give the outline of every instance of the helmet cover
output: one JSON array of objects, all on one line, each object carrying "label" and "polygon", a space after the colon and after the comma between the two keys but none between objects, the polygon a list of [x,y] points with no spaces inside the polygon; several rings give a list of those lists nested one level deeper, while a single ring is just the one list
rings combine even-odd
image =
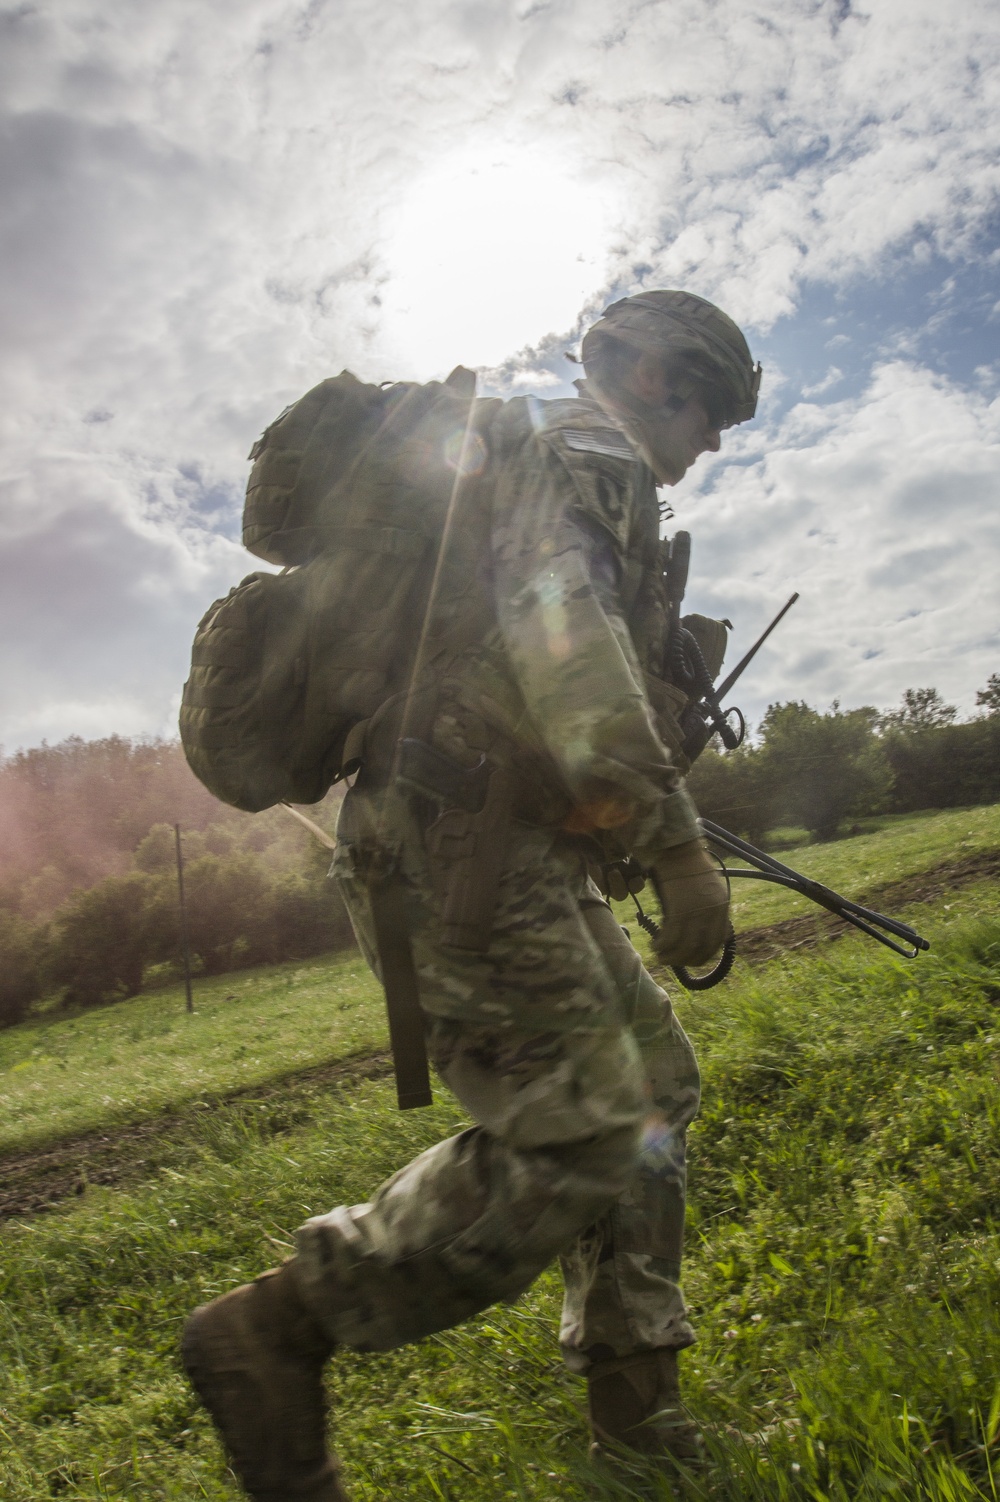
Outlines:
[{"label": "helmet cover", "polygon": [[582,358],[589,377],[611,341],[660,358],[667,369],[673,391],[683,401],[699,388],[709,387],[720,396],[720,426],[739,424],[755,416],[761,373],[761,364],[754,365],[747,342],[737,324],[714,304],[692,293],[676,290],[653,290],[620,300],[607,308],[601,318],[583,337]]}]

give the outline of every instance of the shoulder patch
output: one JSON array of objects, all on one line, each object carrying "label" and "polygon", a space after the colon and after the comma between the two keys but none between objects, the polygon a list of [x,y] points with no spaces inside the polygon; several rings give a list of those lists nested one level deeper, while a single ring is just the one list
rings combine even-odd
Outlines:
[{"label": "shoulder patch", "polygon": [[587,431],[572,429],[563,429],[560,435],[570,449],[581,452],[591,453],[628,461],[635,461],[636,455],[625,437],[616,430],[602,429]]}]

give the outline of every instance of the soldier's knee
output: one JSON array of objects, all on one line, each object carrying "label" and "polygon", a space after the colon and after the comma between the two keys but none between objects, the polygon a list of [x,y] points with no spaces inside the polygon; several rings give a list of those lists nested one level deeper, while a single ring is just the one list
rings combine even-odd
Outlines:
[{"label": "soldier's knee", "polygon": [[622,1122],[579,1147],[573,1167],[579,1183],[585,1184],[596,1214],[608,1207],[621,1195],[640,1167],[644,1132],[644,1111],[638,1111],[633,1122]]}]

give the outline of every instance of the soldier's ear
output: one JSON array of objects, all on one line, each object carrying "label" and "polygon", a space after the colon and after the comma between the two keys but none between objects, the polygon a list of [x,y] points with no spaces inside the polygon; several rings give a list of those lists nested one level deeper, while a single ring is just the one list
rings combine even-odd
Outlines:
[{"label": "soldier's ear", "polygon": [[658,356],[645,351],[639,353],[628,371],[630,390],[648,406],[655,409],[671,404],[673,393],[662,362]]}]

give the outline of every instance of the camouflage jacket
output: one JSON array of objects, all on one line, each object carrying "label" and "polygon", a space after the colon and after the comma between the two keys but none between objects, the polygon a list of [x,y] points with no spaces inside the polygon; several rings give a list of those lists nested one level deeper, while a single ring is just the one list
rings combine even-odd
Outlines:
[{"label": "camouflage jacket", "polygon": [[662,678],[667,617],[657,499],[653,475],[603,409],[583,395],[569,400],[518,399],[507,404],[494,428],[502,457],[489,467],[490,506],[468,508],[468,525],[457,527],[448,571],[467,603],[488,614],[477,644],[452,660],[441,686],[432,737],[438,748],[470,764],[482,751],[519,772],[519,814],[537,822],[561,824],[574,809],[610,803],[625,811],[613,842],[650,862],[659,850],[697,837],[696,814],[669,748],[679,696]]}]

